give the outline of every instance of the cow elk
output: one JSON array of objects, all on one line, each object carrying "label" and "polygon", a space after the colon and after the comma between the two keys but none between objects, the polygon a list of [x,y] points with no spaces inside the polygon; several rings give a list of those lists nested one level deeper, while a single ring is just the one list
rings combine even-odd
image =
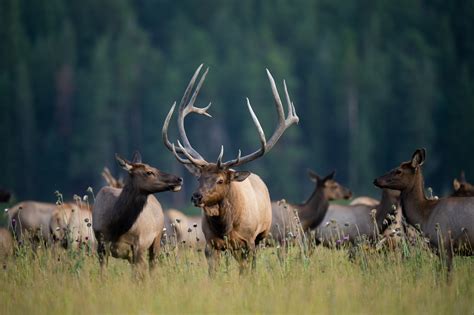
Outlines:
[{"label": "cow elk", "polygon": [[331,204],[316,232],[317,241],[329,247],[346,243],[353,244],[360,241],[363,237],[367,238],[370,242],[374,242],[385,228],[387,224],[384,224],[388,214],[394,214],[398,200],[399,193],[395,191],[384,190],[379,204],[374,207],[366,204],[348,205]]},{"label": "cow elk", "polygon": [[285,118],[284,109],[273,78],[267,69],[267,74],[271,85],[279,120],[278,126],[271,138],[267,142],[262,128],[247,98],[248,109],[259,134],[260,148],[256,151],[242,157],[240,150],[236,159],[223,162],[223,146],[215,163],[206,161],[190,144],[184,126],[184,119],[188,114],[193,113],[210,116],[207,112],[211,104],[203,108],[195,107],[194,103],[207,74],[208,69],[203,74],[193,94],[193,87],[203,65],[200,65],[195,72],[186,90],[179,106],[177,119],[179,132],[182,142],[178,141],[176,145],[169,141],[167,133],[170,121],[176,106],[176,101],[172,106],[165,120],[162,133],[164,144],[174,155],[179,162],[185,165],[192,174],[198,178],[198,187],[191,198],[195,206],[203,209],[202,227],[206,240],[205,254],[208,261],[210,275],[214,274],[220,255],[220,251],[229,249],[240,264],[241,273],[246,270],[250,258],[253,269],[255,264],[256,245],[268,235],[271,225],[271,203],[268,189],[259,176],[247,171],[237,171],[232,168],[246,164],[262,156],[272,148],[287,128],[299,121],[284,82],[284,86],[289,115]]},{"label": "cow elk", "polygon": [[146,251],[149,251],[149,265],[151,270],[155,265],[157,256],[160,249],[164,223],[162,207],[153,194],[166,191],[180,191],[182,183],[182,178],[161,171],[142,162],[140,154],[136,152],[132,162],[125,160],[116,154],[116,158],[119,164],[128,174],[124,187],[120,189],[111,187],[103,187],[97,195],[93,208],[93,216],[92,225],[98,244],[97,248],[100,265],[103,272],[106,257],[111,253],[113,257],[127,259],[134,267],[136,276],[143,278],[146,265]]},{"label": "cow elk", "polygon": [[457,178],[453,180],[453,186],[454,192],[450,195],[453,197],[474,197],[474,185],[466,181],[465,177],[464,172],[461,172],[461,175],[458,180]]},{"label": "cow elk", "polygon": [[311,180],[316,184],[313,192],[307,201],[301,204],[293,204],[286,202],[272,202],[272,219],[271,234],[274,240],[281,244],[289,237],[295,237],[300,234],[300,224],[302,232],[314,229],[320,224],[324,217],[329,206],[329,201],[341,199],[349,199],[352,195],[351,191],[334,180],[335,171],[323,178],[322,178],[312,170],[308,170],[308,174]]},{"label": "cow elk", "polygon": [[403,214],[408,223],[419,228],[429,240],[431,246],[446,260],[448,271],[452,270],[452,258],[454,253],[470,256],[474,253],[473,247],[474,241],[474,198],[461,198],[449,197],[437,199],[426,199],[422,167],[425,161],[426,153],[425,149],[417,149],[414,153],[410,161],[404,162],[399,166],[382,176],[374,180],[374,184],[379,187],[393,189],[401,191],[401,202]]}]

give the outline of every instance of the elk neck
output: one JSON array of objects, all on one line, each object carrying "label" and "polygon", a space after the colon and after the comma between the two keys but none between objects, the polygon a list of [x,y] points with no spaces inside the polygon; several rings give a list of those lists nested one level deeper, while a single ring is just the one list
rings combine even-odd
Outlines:
[{"label": "elk neck", "polygon": [[292,206],[297,208],[301,223],[304,230],[317,228],[316,227],[320,224],[324,218],[329,207],[329,202],[324,193],[324,187],[316,187],[312,194],[309,198],[305,203],[294,206]]},{"label": "elk neck", "polygon": [[401,203],[403,213],[406,218],[408,223],[412,225],[420,224],[422,226],[428,220],[430,213],[430,204],[435,203],[437,201],[427,199],[424,192],[424,181],[422,173],[420,167],[416,171],[414,182],[412,186],[408,188],[401,191],[400,201]]},{"label": "elk neck", "polygon": [[393,208],[393,206],[397,207],[399,202],[397,197],[391,192],[387,189],[383,189],[380,203],[376,208],[377,212],[375,218],[379,231],[383,231],[383,222],[386,218],[388,214],[392,214],[396,211]]},{"label": "elk neck", "polygon": [[121,235],[125,234],[132,226],[135,222],[145,206],[147,201],[148,194],[141,192],[133,183],[130,178],[128,179],[114,206],[114,215],[109,225],[108,229],[111,235],[111,239],[114,240],[118,239]]}]

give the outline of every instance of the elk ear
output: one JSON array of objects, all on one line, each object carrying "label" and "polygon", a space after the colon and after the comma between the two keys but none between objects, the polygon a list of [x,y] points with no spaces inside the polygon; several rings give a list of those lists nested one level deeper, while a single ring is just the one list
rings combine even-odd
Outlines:
[{"label": "elk ear", "polygon": [[245,180],[251,173],[248,171],[230,171],[230,180],[233,181],[241,182]]},{"label": "elk ear", "polygon": [[137,150],[136,150],[133,155],[132,159],[132,163],[142,163],[142,158],[140,152]]},{"label": "elk ear", "polygon": [[121,157],[120,157],[116,152],[115,157],[120,167],[129,172],[132,170],[133,166],[130,162],[125,159]]},{"label": "elk ear", "polygon": [[417,149],[414,153],[411,160],[411,166],[414,168],[416,168],[423,165],[425,160],[426,152],[427,151],[423,148],[419,149]]},{"label": "elk ear", "polygon": [[184,165],[189,172],[196,177],[199,177],[201,174],[200,168],[192,164],[184,164]]},{"label": "elk ear", "polygon": [[454,179],[453,182],[453,187],[455,191],[458,191],[460,189],[461,185],[460,181],[458,179]]},{"label": "elk ear", "polygon": [[332,180],[334,178],[336,171],[334,170],[322,180],[324,181],[322,182],[326,182],[328,180]]},{"label": "elk ear", "polygon": [[316,183],[321,180],[320,176],[312,170],[311,169],[307,169],[308,177],[309,175],[310,180]]}]

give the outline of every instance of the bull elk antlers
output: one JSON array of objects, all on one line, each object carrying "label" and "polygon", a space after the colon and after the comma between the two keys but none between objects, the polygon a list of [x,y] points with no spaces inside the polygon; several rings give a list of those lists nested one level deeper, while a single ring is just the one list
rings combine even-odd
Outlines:
[{"label": "bull elk antlers", "polygon": [[[189,114],[193,112],[204,116],[213,117],[207,112],[211,105],[211,102],[205,107],[195,107],[194,104],[209,70],[208,67],[201,77],[197,86],[193,93],[192,92],[197,78],[204,64],[201,64],[196,70],[187,87],[179,105],[177,122],[179,133],[182,143],[178,140],[176,145],[170,142],[167,134],[170,121],[174,112],[176,106],[176,102],[174,102],[165,120],[162,131],[162,137],[165,145],[169,150],[173,152],[177,160],[183,164],[192,164],[199,168],[203,167],[209,164],[191,145],[186,133],[184,125],[184,118]],[[288,111],[286,118],[281,99],[274,80],[269,70],[266,69],[267,74],[271,87],[278,116],[278,125],[271,138],[267,141],[263,130],[258,119],[253,110],[248,98],[246,98],[248,109],[259,134],[260,148],[256,151],[242,157],[240,149],[236,159],[231,160],[224,162],[222,160],[224,152],[223,146],[221,146],[221,150],[216,163],[217,167],[222,168],[228,168],[238,166],[249,162],[262,156],[273,147],[287,128],[299,121],[294,105],[290,98],[285,81],[283,81]]]}]

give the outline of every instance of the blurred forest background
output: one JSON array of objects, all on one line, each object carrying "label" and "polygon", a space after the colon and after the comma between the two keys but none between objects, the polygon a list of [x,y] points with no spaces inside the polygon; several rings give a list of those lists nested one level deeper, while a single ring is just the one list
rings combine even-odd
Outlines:
[{"label": "blurred forest background", "polygon": [[[229,1],[119,0],[46,1],[2,0],[0,6],[0,122],[1,153],[0,185],[12,189],[18,199],[55,200],[54,190],[62,191],[68,200],[74,193],[83,194],[89,185],[97,191],[104,184],[99,172],[108,165],[116,175],[123,174],[114,161],[115,151],[130,158],[135,149],[140,150],[145,162],[167,171],[185,175],[185,189],[178,194],[166,193],[161,196],[167,206],[190,206],[189,198],[196,182],[164,147],[161,138],[162,124],[173,101],[179,101],[192,74],[200,62],[211,68],[197,103],[200,107],[213,102],[210,112],[214,118],[188,117],[187,127],[192,143],[209,160],[216,160],[221,143],[226,147],[225,159],[234,158],[239,148],[246,154],[258,147],[257,135],[245,104],[245,97],[249,97],[268,137],[276,124],[276,115],[265,67],[271,70],[283,95],[282,79],[286,80],[301,123],[289,129],[270,153],[245,168],[259,174],[268,184],[273,199],[304,200],[313,187],[306,175],[306,168],[311,168],[323,175],[336,168],[337,179],[358,194],[379,195],[371,183],[374,177],[409,159],[416,148],[425,146],[428,151],[425,173],[425,181],[438,195],[450,191],[452,179],[464,168],[468,179],[474,180],[474,123],[474,1],[342,1],[320,0]],[[172,140],[176,137],[176,125],[173,119]]]}]

